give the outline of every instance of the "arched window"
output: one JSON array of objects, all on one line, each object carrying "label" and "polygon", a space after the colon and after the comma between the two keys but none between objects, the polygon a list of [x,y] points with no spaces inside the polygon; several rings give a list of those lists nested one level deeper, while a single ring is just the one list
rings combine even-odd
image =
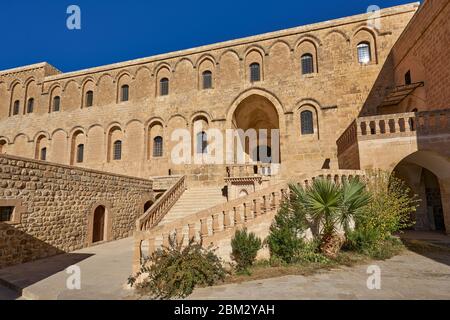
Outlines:
[{"label": "arched window", "polygon": [[202,131],[197,134],[197,154],[206,154],[207,152],[207,136],[206,132]]},{"label": "arched window", "polygon": [[161,96],[165,96],[169,94],[169,79],[167,78],[162,78],[160,81],[160,94]]},{"label": "arched window", "polygon": [[41,149],[40,154],[40,160],[45,161],[46,161],[47,151],[47,147],[46,149],[45,147]]},{"label": "arched window", "polygon": [[61,100],[59,96],[55,96],[53,99],[53,111],[56,112],[60,111],[60,104]]},{"label": "arched window", "polygon": [[28,100],[27,107],[27,113],[33,113],[34,107],[34,100],[35,99],[31,98]]},{"label": "arched window", "polygon": [[119,141],[115,141],[113,145],[113,160],[121,160],[122,156],[122,141],[118,140]]},{"label": "arched window", "polygon": [[259,63],[252,63],[250,66],[250,81],[253,82],[257,82],[261,80],[261,76],[260,67]]},{"label": "arched window", "polygon": [[311,111],[307,110],[301,112],[301,134],[303,135],[314,134],[313,118],[313,114]]},{"label": "arched window", "polygon": [[370,44],[367,42],[362,42],[357,45],[358,58],[358,62],[361,64],[368,64],[371,60]]},{"label": "arched window", "polygon": [[158,136],[154,138],[153,145],[153,157],[162,157],[163,155],[163,138],[160,136]]},{"label": "arched window", "polygon": [[127,85],[123,85],[121,88],[121,102],[125,102],[129,100],[129,86]]},{"label": "arched window", "polygon": [[204,71],[202,75],[203,83],[203,89],[211,89],[212,87],[212,72],[208,70],[206,71]]},{"label": "arched window", "polygon": [[20,110],[20,102],[21,101],[18,100],[14,101],[13,108],[13,115],[18,115]]},{"label": "arched window", "polygon": [[85,103],[86,107],[91,107],[93,106],[93,102],[94,96],[93,91],[88,91],[86,92]]},{"label": "arched window", "polygon": [[314,73],[314,71],[313,56],[310,54],[304,54],[301,58],[301,63],[302,73],[303,75],[308,74]]},{"label": "arched window", "polygon": [[84,159],[84,144],[80,144],[77,146],[77,150],[76,159],[77,163],[83,163]]}]

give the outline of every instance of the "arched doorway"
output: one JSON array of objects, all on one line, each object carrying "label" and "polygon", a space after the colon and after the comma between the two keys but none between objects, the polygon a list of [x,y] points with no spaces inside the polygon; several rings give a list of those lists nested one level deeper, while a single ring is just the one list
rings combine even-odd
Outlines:
[{"label": "arched doorway", "polygon": [[148,201],[144,204],[144,213],[152,206],[154,202],[150,200]]},{"label": "arched doorway", "polygon": [[408,156],[398,163],[394,170],[394,174],[399,178],[405,181],[414,193],[418,195],[421,201],[417,210],[412,217],[415,222],[414,230],[449,232],[450,220],[450,160],[445,157],[432,152],[424,151],[418,151]]},{"label": "arched doorway", "polygon": [[106,212],[106,208],[103,206],[99,206],[95,209],[94,213],[93,222],[93,236],[92,241],[93,243],[100,242],[105,240],[105,232]]},{"label": "arched doorway", "polygon": [[[232,129],[241,129],[247,134],[243,137],[239,137],[239,142],[245,154],[246,162],[279,163],[281,158],[280,155],[280,136],[279,138],[280,122],[279,115],[277,110],[273,103],[267,98],[257,94],[253,94],[242,100],[237,106],[232,116]],[[250,135],[250,131],[255,132],[254,136]],[[253,137],[255,141],[250,141]]]}]

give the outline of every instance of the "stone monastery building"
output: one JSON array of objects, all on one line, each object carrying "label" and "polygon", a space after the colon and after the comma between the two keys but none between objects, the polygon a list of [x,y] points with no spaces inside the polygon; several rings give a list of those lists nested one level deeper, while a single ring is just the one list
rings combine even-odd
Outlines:
[{"label": "stone monastery building", "polygon": [[[165,241],[171,233],[207,238],[219,245],[241,221],[257,229],[271,222],[261,214],[275,208],[288,180],[307,181],[314,177],[325,176],[336,181],[364,173],[368,169],[380,169],[397,173],[423,200],[415,216],[417,229],[450,231],[450,5],[448,0],[428,0],[381,10],[378,16],[368,13],[181,51],[63,74],[46,62],[0,72],[0,267],[129,236],[134,233],[136,240],[136,260]],[[216,129],[224,135],[227,129],[269,129],[268,141],[259,141],[252,147],[239,137],[248,163],[175,163],[172,152],[177,143],[171,137],[180,128],[191,133],[191,155],[206,154],[211,151],[209,129]],[[274,152],[278,152],[279,164],[273,165]],[[279,142],[280,149],[272,152],[273,142]],[[262,150],[269,156],[263,159],[256,153]],[[279,136],[269,133],[274,129],[279,130]]]}]

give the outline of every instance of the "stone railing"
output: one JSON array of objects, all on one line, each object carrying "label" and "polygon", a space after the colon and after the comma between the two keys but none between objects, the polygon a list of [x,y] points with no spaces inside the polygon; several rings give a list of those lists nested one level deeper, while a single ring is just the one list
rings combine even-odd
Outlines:
[{"label": "stone railing", "polygon": [[344,132],[337,141],[338,151],[339,155],[340,154],[346,150],[352,145],[357,142],[357,122],[353,121],[351,124]]},{"label": "stone railing", "polygon": [[[235,199],[223,204],[204,210],[192,215],[165,225],[155,227],[148,231],[143,230],[135,232],[135,242],[133,268],[137,271],[143,258],[150,255],[161,246],[167,247],[169,243],[169,237],[171,237],[179,244],[184,246],[192,239],[197,241],[201,239],[204,245],[214,244],[224,238],[230,237],[236,228],[244,227],[253,223],[257,223],[264,216],[273,216],[279,211],[281,200],[288,194],[289,186],[287,182],[283,182],[269,187],[241,198]],[[310,178],[302,179],[298,179],[291,182],[304,186],[313,182],[314,177],[322,177],[333,180],[338,183],[346,180],[352,177],[363,176],[363,171],[349,170],[343,171],[323,170]]]},{"label": "stone railing", "polygon": [[279,172],[273,172],[278,170],[279,166],[272,164],[259,162],[254,164],[238,164],[230,165],[226,167],[227,173],[227,177],[232,178],[239,177],[262,176],[270,176],[275,175]]},{"label": "stone railing", "polygon": [[178,178],[178,181],[173,184],[136,222],[136,230],[140,231],[144,231],[149,230],[159,223],[162,219],[169,211],[182,195],[186,189],[186,176],[182,176]]},{"label": "stone railing", "polygon": [[338,153],[342,153],[359,140],[363,140],[392,137],[397,136],[408,136],[415,135],[420,136],[444,133],[448,133],[450,129],[450,109],[440,110],[392,114],[372,116],[357,118],[346,130],[337,141],[338,149]]}]

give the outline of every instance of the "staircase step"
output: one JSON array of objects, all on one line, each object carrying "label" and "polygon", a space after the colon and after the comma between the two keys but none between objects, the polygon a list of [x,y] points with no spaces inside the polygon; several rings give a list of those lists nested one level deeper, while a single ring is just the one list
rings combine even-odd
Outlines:
[{"label": "staircase step", "polygon": [[221,203],[224,203],[228,200],[222,194],[222,188],[218,187],[213,188],[209,187],[205,188],[194,188],[186,190],[181,197],[158,225],[164,225],[193,214],[202,210],[210,208],[215,206]]}]

